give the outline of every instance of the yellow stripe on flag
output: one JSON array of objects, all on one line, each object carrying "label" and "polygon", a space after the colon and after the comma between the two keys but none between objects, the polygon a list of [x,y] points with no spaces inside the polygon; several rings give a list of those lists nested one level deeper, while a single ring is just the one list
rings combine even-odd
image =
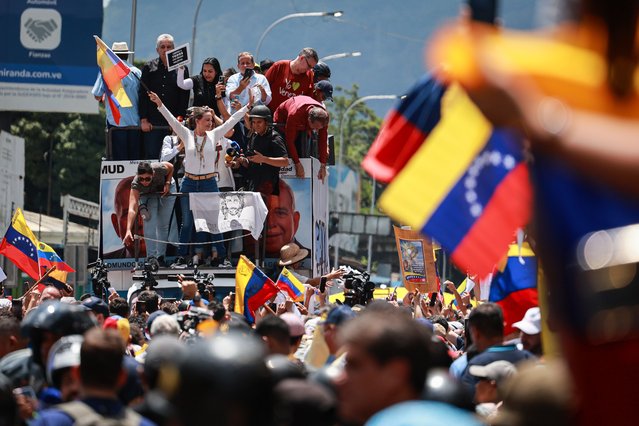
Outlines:
[{"label": "yellow stripe on flag", "polygon": [[383,193],[379,202],[382,209],[395,219],[416,229],[421,229],[457,182],[464,174],[475,157],[485,145],[492,131],[492,127],[458,84],[451,84],[442,100],[442,118],[426,141]]}]

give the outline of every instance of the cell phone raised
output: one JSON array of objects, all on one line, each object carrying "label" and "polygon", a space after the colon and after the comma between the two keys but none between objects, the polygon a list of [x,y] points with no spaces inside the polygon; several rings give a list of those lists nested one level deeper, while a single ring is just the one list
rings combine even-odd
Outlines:
[{"label": "cell phone raised", "polygon": [[242,79],[247,80],[245,79],[249,79],[255,73],[253,69],[249,68],[248,68],[246,69],[245,70]]}]

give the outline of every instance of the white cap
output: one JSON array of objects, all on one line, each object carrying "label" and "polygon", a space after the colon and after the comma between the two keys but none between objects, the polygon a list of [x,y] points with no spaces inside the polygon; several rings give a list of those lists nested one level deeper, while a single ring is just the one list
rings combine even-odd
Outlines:
[{"label": "white cap", "polygon": [[518,329],[527,334],[532,335],[539,334],[541,331],[541,316],[539,307],[534,307],[527,310],[525,314],[523,319],[513,324],[513,327]]}]

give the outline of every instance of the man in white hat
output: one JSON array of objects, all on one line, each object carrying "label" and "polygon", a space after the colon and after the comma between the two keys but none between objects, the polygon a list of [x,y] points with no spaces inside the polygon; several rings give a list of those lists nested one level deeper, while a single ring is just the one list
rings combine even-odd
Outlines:
[{"label": "man in white hat", "polygon": [[120,130],[116,129],[130,126],[139,127],[140,123],[138,109],[139,78],[141,77],[141,72],[138,68],[127,62],[130,54],[135,53],[130,51],[126,42],[114,42],[111,49],[130,69],[131,71],[122,81],[123,88],[131,101],[132,107],[119,107],[120,121],[116,123],[110,104],[105,97],[106,86],[102,77],[101,73],[99,73],[92,90],[95,99],[104,103],[106,111],[106,122],[107,130],[117,128],[111,132],[111,137],[110,150],[108,150],[110,160],[135,160],[140,159],[141,150],[140,141],[140,133],[138,129],[130,130]]},{"label": "man in white hat", "polygon": [[[331,287],[330,280],[339,279],[344,275],[345,271],[341,269],[334,270],[324,275],[310,278],[303,276],[296,272],[296,269],[300,267],[303,260],[308,256],[309,252],[306,248],[301,248],[295,243],[290,243],[283,246],[280,251],[280,259],[277,265],[285,267],[301,282],[303,283],[308,290],[305,299],[305,305],[311,314],[316,312],[322,304],[319,299],[327,297],[326,287]],[[310,288],[313,288],[313,293],[310,292]]]},{"label": "man in white hat", "polygon": [[513,324],[513,327],[520,330],[520,337],[523,348],[538,357],[542,355],[541,323],[540,307],[534,307],[527,310],[523,319]]}]

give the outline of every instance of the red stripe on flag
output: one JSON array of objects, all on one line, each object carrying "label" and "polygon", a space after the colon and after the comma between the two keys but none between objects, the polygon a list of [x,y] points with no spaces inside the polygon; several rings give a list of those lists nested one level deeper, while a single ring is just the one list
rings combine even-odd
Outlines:
[{"label": "red stripe on flag", "polygon": [[121,117],[121,114],[119,110],[119,107],[111,96],[106,96],[107,99],[110,107],[113,118],[117,126],[118,125],[119,125]]},{"label": "red stripe on flag", "polygon": [[10,244],[4,238],[0,247],[0,253],[10,260],[20,269],[29,275],[33,279],[39,280],[40,276],[38,263],[24,253],[16,247]]},{"label": "red stripe on flag", "polygon": [[[494,267],[506,253],[513,238],[513,230],[524,226],[528,223],[532,206],[532,194],[529,182],[529,173],[526,164],[520,163],[508,174],[496,189],[488,204],[484,208],[481,215],[451,255],[453,261],[469,273],[476,274],[482,278],[491,273]],[[518,197],[511,196],[518,193]]]},{"label": "red stripe on flag", "polygon": [[511,293],[503,300],[495,302],[502,307],[504,322],[504,335],[507,335],[516,331],[518,331],[512,327],[512,323],[522,320],[527,310],[538,305],[538,292],[536,288],[530,288]]},{"label": "red stripe on flag", "polygon": [[380,133],[369,150],[361,165],[365,170],[379,181],[384,182],[390,182],[408,162],[419,148],[428,136],[416,127],[401,114],[397,111],[393,110],[389,115]]}]

